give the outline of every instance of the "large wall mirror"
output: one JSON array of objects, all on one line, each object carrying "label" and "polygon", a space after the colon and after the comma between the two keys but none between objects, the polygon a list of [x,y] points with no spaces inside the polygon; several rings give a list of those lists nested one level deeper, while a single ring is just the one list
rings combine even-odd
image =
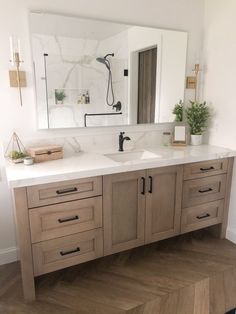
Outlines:
[{"label": "large wall mirror", "polygon": [[40,13],[30,13],[30,26],[36,90],[38,126],[40,129],[126,125],[131,125],[149,123],[160,123],[173,121],[172,109],[175,104],[184,97],[184,93],[187,41],[187,33],[146,27],[114,23],[103,21]]}]

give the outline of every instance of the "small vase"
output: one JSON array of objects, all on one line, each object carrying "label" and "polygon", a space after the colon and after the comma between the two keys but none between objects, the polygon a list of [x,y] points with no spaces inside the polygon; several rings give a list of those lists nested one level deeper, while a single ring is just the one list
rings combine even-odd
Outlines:
[{"label": "small vase", "polygon": [[196,146],[197,146],[202,144],[202,135],[191,135],[191,145]]},{"label": "small vase", "polygon": [[56,104],[63,104],[63,100],[56,100]]}]

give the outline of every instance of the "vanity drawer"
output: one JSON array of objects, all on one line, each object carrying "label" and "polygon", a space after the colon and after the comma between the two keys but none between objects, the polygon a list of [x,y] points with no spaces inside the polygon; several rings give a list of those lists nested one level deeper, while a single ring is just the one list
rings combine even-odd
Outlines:
[{"label": "vanity drawer", "polygon": [[227,172],[228,163],[228,159],[221,159],[217,160],[207,161],[195,163],[185,165],[184,168],[184,180],[207,177],[214,175],[219,175]]},{"label": "vanity drawer", "polygon": [[183,190],[183,208],[190,207],[200,204],[206,203],[224,198],[225,194],[226,180],[226,175],[219,175],[217,176],[213,176],[199,179],[184,181]]},{"label": "vanity drawer", "polygon": [[102,195],[102,177],[91,177],[93,178],[88,178],[76,180],[59,182],[57,183],[45,184],[34,186],[28,187],[27,190],[28,204],[29,208],[37,207],[69,201],[91,197],[95,196]]},{"label": "vanity drawer", "polygon": [[54,205],[31,209],[29,212],[30,225],[31,229],[31,237],[32,243],[34,243],[56,238],[65,236],[77,233],[102,227],[102,197],[96,197]]},{"label": "vanity drawer", "polygon": [[207,227],[212,225],[217,224],[222,222],[223,214],[223,212],[224,200],[218,200],[220,201],[216,201],[201,205],[189,208],[187,208],[183,209],[182,213],[181,222],[181,233],[184,233],[196,230]]},{"label": "vanity drawer", "polygon": [[75,265],[81,263],[103,256],[103,233],[101,228],[69,236],[56,239],[33,244],[32,248],[33,256],[34,271],[34,275],[37,276],[50,272]]}]

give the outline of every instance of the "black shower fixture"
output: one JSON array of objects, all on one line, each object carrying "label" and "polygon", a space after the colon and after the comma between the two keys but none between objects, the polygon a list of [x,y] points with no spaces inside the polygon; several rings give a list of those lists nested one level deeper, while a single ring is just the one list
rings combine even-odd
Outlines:
[{"label": "black shower fixture", "polygon": [[[103,57],[99,57],[95,59],[100,63],[104,64],[108,70],[109,74],[108,75],[108,82],[106,98],[106,102],[108,106],[113,106],[115,101],[114,96],[113,86],[112,75],[111,69],[110,62],[108,58],[109,57],[114,57],[114,53],[111,53],[107,54]],[[111,101],[109,101],[109,95],[111,92]]]}]

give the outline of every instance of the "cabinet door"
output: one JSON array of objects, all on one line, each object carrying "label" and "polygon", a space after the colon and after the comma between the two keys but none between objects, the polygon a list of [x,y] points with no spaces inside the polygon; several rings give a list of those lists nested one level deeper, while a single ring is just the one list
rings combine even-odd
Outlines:
[{"label": "cabinet door", "polygon": [[151,169],[147,171],[147,179],[146,210],[146,217],[145,240],[146,243],[154,242],[160,240],[179,234],[180,232],[181,204],[182,192],[183,170],[183,166],[173,166],[161,168]]},{"label": "cabinet door", "polygon": [[133,172],[130,172],[104,176],[103,181],[103,192],[104,224],[104,254],[106,255],[130,249],[144,244],[145,211],[145,171],[137,171]]}]

